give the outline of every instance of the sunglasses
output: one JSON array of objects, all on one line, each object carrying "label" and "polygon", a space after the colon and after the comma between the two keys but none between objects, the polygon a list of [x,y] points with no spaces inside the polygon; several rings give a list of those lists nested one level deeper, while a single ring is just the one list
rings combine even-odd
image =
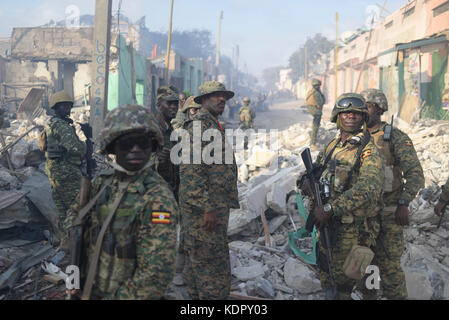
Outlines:
[{"label": "sunglasses", "polygon": [[120,149],[124,151],[129,151],[136,145],[140,147],[143,150],[150,148],[153,144],[151,138],[147,136],[139,136],[137,137],[131,137],[120,139],[119,138],[116,142]]},{"label": "sunglasses", "polygon": [[351,106],[355,107],[356,108],[363,108],[361,107],[365,106],[365,102],[359,98],[353,97],[347,97],[349,98],[344,98],[338,101],[337,104],[337,108],[340,109],[345,109],[350,107]]}]

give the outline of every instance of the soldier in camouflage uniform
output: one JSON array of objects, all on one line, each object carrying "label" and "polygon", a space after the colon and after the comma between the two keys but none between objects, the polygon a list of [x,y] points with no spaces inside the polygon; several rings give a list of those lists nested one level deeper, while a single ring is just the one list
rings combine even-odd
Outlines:
[{"label": "soldier in camouflage uniform", "polygon": [[312,149],[316,149],[316,141],[318,132],[320,127],[321,119],[323,111],[323,106],[325,103],[325,98],[320,89],[322,84],[320,80],[314,79],[312,82],[312,89],[307,92],[306,99],[306,103],[307,109],[309,113],[313,118],[313,124],[311,136],[311,141]]},{"label": "soldier in camouflage uniform", "polygon": [[[314,166],[322,168],[319,180],[326,178],[330,183],[331,198],[326,206],[314,206],[315,224],[319,230],[329,221],[338,228],[332,228],[335,239],[332,249],[332,269],[336,285],[339,299],[350,299],[352,290],[356,282],[346,276],[343,271],[343,265],[354,244],[369,247],[374,246],[379,230],[378,214],[381,203],[381,196],[383,180],[384,161],[378,149],[371,138],[366,128],[366,121],[369,115],[364,100],[359,94],[345,94],[339,97],[332,113],[332,122],[336,122],[340,132],[337,138],[333,139],[318,156]],[[331,287],[330,278],[327,272],[327,253],[321,242],[319,250],[318,262],[322,287],[328,293]],[[297,183],[306,194],[311,195],[310,183],[302,175]]]},{"label": "soldier in camouflage uniform", "polygon": [[449,178],[448,180],[444,186],[442,188],[442,193],[439,201],[435,208],[435,214],[441,217],[442,213],[445,208],[449,203]]},{"label": "soldier in camouflage uniform", "polygon": [[[93,182],[90,193],[90,199],[94,198],[102,189],[106,187],[91,210],[87,214],[84,235],[85,253],[82,258],[81,268],[82,278],[86,277],[87,269],[94,275],[91,299],[135,300],[162,299],[172,279],[174,269],[176,238],[176,226],[178,218],[178,207],[170,187],[158,173],[153,170],[153,164],[150,160],[151,154],[163,145],[163,137],[155,120],[143,106],[128,105],[116,109],[108,114],[105,121],[105,127],[100,134],[100,152],[104,154],[113,154],[117,157],[115,163],[111,163],[111,168],[100,173]],[[99,257],[96,260],[93,254],[100,230],[111,213],[114,217],[104,236]],[[79,209],[78,200],[67,217],[66,224],[71,227],[76,225]],[[83,291],[88,285],[83,282]],[[114,212],[116,202],[119,208]]]},{"label": "soldier in camouflage uniform", "polygon": [[179,167],[173,164],[170,159],[170,152],[175,143],[169,140],[173,130],[171,122],[176,116],[179,108],[179,96],[177,88],[170,86],[163,86],[158,89],[157,96],[157,102],[158,112],[155,117],[158,124],[159,125],[164,138],[164,142],[162,150],[157,153],[157,158],[158,162],[157,166],[157,170],[162,177],[169,183],[174,193],[176,198],[178,198],[179,184]]},{"label": "soldier in camouflage uniform", "polygon": [[81,186],[82,173],[80,167],[85,156],[87,147],[85,143],[79,140],[72,122],[74,121],[69,118],[73,104],[73,100],[66,92],[58,92],[53,95],[50,102],[50,107],[55,111],[55,116],[51,118],[45,128],[47,148],[46,151],[46,172],[52,185],[52,197],[55,203],[59,213],[59,224],[61,236],[64,241],[66,234],[66,230],[62,226],[67,212],[70,208],[78,194]]},{"label": "soldier in camouflage uniform", "polygon": [[[256,118],[256,114],[254,110],[250,105],[251,101],[249,98],[244,98],[243,101],[243,106],[240,108],[239,113],[240,126],[239,127],[240,129],[245,130],[254,129],[254,119]],[[244,150],[247,150],[249,141],[248,140],[248,136],[245,136],[244,141]]]},{"label": "soldier in camouflage uniform", "polygon": [[196,103],[195,103],[194,99],[197,97],[193,96],[192,96],[188,98],[178,112],[175,119],[171,120],[172,127],[175,129],[178,129],[183,127],[185,121],[193,118],[194,115],[201,109],[201,105]]},{"label": "soldier in camouflage uniform", "polygon": [[228,298],[230,291],[231,275],[227,234],[229,215],[229,210],[233,208],[239,208],[237,184],[237,168],[233,154],[232,157],[232,164],[225,164],[225,156],[226,140],[224,129],[217,119],[224,112],[227,100],[233,97],[234,93],[226,90],[223,84],[214,81],[204,83],[200,88],[200,95],[194,101],[202,105],[201,109],[194,117],[193,121],[187,121],[184,126],[189,132],[192,138],[195,125],[200,125],[202,135],[207,129],[213,129],[221,135],[221,150],[222,162],[218,164],[206,164],[203,159],[199,164],[193,164],[192,154],[201,153],[209,143],[203,142],[198,145],[191,143],[191,149],[190,164],[180,164],[180,203],[182,211],[182,230],[185,241],[185,248],[190,264],[190,271],[187,276],[188,291],[193,299],[210,300]]},{"label": "soldier in camouflage uniform", "polygon": [[[388,111],[388,105],[387,98],[381,90],[369,89],[360,93],[366,100],[370,117],[368,127],[376,145],[384,156],[386,161],[383,190],[383,200],[384,208],[381,215],[381,232],[375,248],[375,258],[372,264],[377,265],[380,270],[382,292],[386,298],[397,300],[407,298],[407,293],[404,273],[402,270],[400,261],[404,250],[404,241],[403,226],[409,225],[409,204],[415,197],[418,191],[424,187],[425,180],[422,168],[411,139],[401,130],[381,121],[381,116]],[[373,299],[375,292],[362,288],[365,296]]]}]

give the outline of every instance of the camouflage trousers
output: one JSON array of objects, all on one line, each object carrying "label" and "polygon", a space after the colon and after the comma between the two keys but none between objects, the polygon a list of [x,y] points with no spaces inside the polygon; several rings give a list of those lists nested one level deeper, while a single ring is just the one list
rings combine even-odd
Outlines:
[{"label": "camouflage trousers", "polygon": [[316,107],[310,106],[308,106],[307,109],[309,113],[313,118],[312,128],[311,137],[311,145],[316,145],[316,141],[321,122],[322,114],[322,110]]},{"label": "camouflage trousers", "polygon": [[[376,245],[373,250],[375,254],[372,264],[379,267],[381,281],[380,284],[383,296],[391,300],[404,300],[408,297],[407,293],[405,275],[401,266],[401,258],[404,251],[404,240],[403,227],[396,224],[395,219],[395,213],[390,211],[388,212],[384,211],[382,214],[382,227],[381,234],[378,236],[382,238],[383,245],[380,240],[376,242]],[[361,290],[366,298],[371,299],[375,293],[371,290],[363,289],[365,290]],[[388,259],[387,252],[389,256]]]},{"label": "camouflage trousers", "polygon": [[184,250],[190,265],[190,269],[186,276],[187,288],[190,295],[193,300],[224,300],[228,298],[230,293],[231,279],[231,272],[228,242],[218,243],[212,243],[201,241],[188,234],[184,234]]},{"label": "camouflage trousers", "polygon": [[58,210],[59,216],[59,230],[63,236],[67,233],[63,225],[68,210],[69,210],[79,193],[81,185],[82,175],[80,168],[78,166],[59,160],[47,160],[46,171],[50,181],[52,189],[52,197]]},{"label": "camouflage trousers", "polygon": [[[339,224],[336,232],[335,243],[332,247],[331,251],[332,255],[332,271],[338,295],[338,299],[343,300],[351,300],[351,294],[354,287],[357,283],[357,281],[349,278],[344,274],[343,267],[345,261],[347,257],[354,245],[358,245],[370,247],[375,246],[375,240],[378,236],[380,227],[377,217],[369,218],[365,221],[360,220],[360,218],[355,218],[355,222],[348,224]],[[320,270],[320,279],[322,288],[326,293],[331,287],[331,280],[328,272],[327,257],[327,251],[320,240],[318,263]],[[321,233],[320,237],[324,236]]]}]

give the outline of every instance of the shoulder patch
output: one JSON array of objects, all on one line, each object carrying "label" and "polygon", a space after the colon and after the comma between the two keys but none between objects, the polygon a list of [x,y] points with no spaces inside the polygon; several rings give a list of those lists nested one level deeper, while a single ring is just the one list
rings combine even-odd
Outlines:
[{"label": "shoulder patch", "polygon": [[369,149],[365,151],[364,151],[361,156],[362,158],[363,159],[364,159],[372,155],[372,153],[370,149]]},{"label": "shoulder patch", "polygon": [[158,211],[160,212],[152,212],[152,223],[155,224],[170,224],[171,222],[170,217],[171,219],[171,213],[169,212],[164,212]]}]

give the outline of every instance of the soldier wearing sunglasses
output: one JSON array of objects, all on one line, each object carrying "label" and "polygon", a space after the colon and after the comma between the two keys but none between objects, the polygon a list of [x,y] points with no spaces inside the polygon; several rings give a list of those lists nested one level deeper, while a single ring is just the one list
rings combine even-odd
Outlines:
[{"label": "soldier wearing sunglasses", "polygon": [[[368,111],[362,96],[350,93],[339,96],[332,112],[331,121],[337,124],[339,135],[329,143],[319,155],[315,163],[318,181],[328,181],[330,188],[330,197],[323,206],[314,206],[313,213],[315,220],[315,226],[320,230],[328,223],[331,235],[332,271],[337,288],[332,288],[331,281],[328,271],[327,255],[323,240],[320,243],[317,263],[320,269],[320,277],[323,289],[328,292],[332,289],[336,289],[338,299],[351,300],[351,293],[356,282],[345,274],[343,269],[344,263],[354,246],[373,247],[379,231],[378,213],[381,206],[381,198],[383,181],[384,161],[367,130]],[[301,188],[307,195],[312,196],[310,182],[302,177],[297,181]]]},{"label": "soldier wearing sunglasses", "polygon": [[[82,300],[94,299],[133,300],[161,299],[171,282],[174,271],[176,239],[176,227],[178,219],[178,207],[170,186],[153,169],[153,164],[150,160],[151,155],[159,150],[163,144],[163,136],[155,120],[143,106],[129,105],[110,111],[105,121],[105,126],[100,135],[100,153],[115,155],[115,162],[110,163],[111,168],[101,173],[93,182],[89,198],[93,203],[83,218],[78,204],[73,206],[65,223],[70,228],[82,223],[84,244],[81,256],[81,268]],[[71,294],[77,295],[78,291]]]}]

